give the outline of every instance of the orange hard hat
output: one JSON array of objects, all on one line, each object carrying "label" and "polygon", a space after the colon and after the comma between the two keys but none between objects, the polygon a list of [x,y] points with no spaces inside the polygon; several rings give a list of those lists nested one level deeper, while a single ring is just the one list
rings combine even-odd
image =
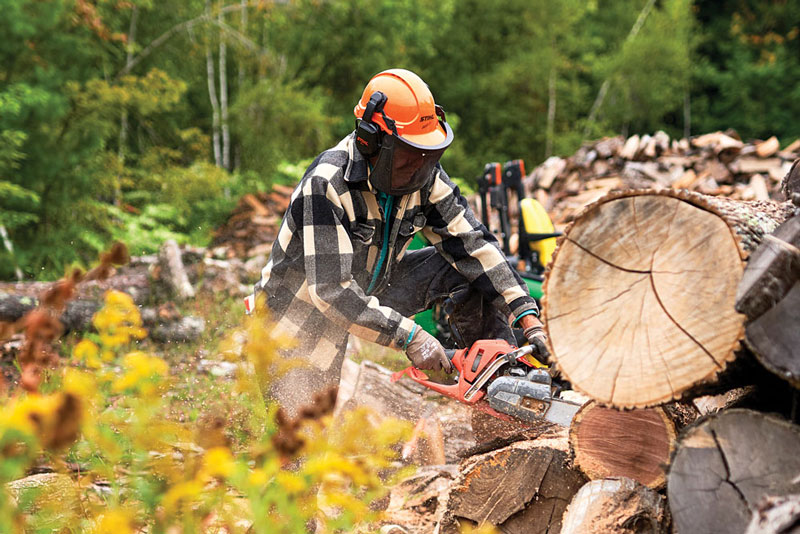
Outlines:
[{"label": "orange hard hat", "polygon": [[[453,131],[445,121],[443,111],[435,104],[433,96],[425,82],[413,72],[403,69],[390,69],[379,73],[372,77],[366,86],[360,100],[354,108],[355,118],[362,118],[371,96],[378,91],[382,92],[386,97],[383,113],[394,122],[397,136],[403,141],[414,147],[422,149],[443,149],[450,145],[453,139]],[[371,120],[385,132],[389,134],[395,133],[380,113],[375,113]]]}]

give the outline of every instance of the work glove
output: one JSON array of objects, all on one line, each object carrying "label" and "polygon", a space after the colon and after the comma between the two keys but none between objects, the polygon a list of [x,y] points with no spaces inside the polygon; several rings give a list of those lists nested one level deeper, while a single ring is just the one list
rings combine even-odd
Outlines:
[{"label": "work glove", "polygon": [[536,317],[534,321],[527,321],[527,326],[524,328],[523,333],[533,350],[532,355],[543,364],[549,364],[550,354],[546,344],[547,338],[543,325]]},{"label": "work glove", "polygon": [[406,348],[406,352],[407,356],[412,363],[414,367],[425,370],[438,370],[443,369],[446,373],[450,373],[454,370],[452,364],[440,342],[430,334],[421,328],[417,327],[413,337]]}]

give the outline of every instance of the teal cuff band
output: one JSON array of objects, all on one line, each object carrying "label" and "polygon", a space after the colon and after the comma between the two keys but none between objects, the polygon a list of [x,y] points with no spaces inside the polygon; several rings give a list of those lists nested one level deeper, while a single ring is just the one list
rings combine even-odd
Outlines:
[{"label": "teal cuff band", "polygon": [[415,333],[418,325],[415,324],[411,331],[407,340],[404,346],[403,345],[403,350],[405,350],[408,346],[412,340]]},{"label": "teal cuff band", "polygon": [[538,317],[538,314],[536,310],[531,309],[521,313],[514,321],[512,324],[512,327],[516,327],[517,323],[519,322],[521,318],[527,315],[533,314]]}]

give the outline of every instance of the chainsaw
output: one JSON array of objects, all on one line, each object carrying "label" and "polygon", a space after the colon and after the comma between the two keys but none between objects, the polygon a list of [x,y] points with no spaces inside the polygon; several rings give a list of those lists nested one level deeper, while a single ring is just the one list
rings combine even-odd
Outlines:
[{"label": "chainsaw", "polygon": [[548,369],[537,366],[531,355],[534,347],[528,346],[517,348],[503,340],[478,340],[471,347],[446,352],[457,372],[456,383],[448,385],[431,381],[425,373],[413,366],[393,374],[391,380],[395,382],[406,376],[427,388],[471,406],[497,418],[529,425],[546,421],[568,427],[581,405],[558,398],[558,388],[554,387]]}]

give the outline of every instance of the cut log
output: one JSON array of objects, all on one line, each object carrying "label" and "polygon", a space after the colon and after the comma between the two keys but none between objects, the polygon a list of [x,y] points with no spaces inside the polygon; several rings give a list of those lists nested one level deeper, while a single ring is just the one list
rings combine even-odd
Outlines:
[{"label": "cut log", "polygon": [[573,498],[564,515],[561,534],[667,534],[669,530],[669,513],[663,497],[656,492],[628,478],[620,477],[595,480],[584,485]]},{"label": "cut log", "polygon": [[339,394],[333,416],[340,417],[345,411],[358,407],[364,406],[369,408],[371,416],[376,423],[387,418],[397,418],[417,424],[421,418],[428,418],[431,424],[436,425],[442,430],[445,460],[449,463],[459,462],[464,452],[476,446],[469,422],[470,415],[473,409],[466,405],[445,397],[411,380],[405,379],[391,383],[391,371],[366,359],[358,364],[346,358],[342,367]]},{"label": "cut log", "polygon": [[547,440],[519,442],[489,453],[472,457],[462,465],[460,475],[454,483],[448,504],[451,516],[466,518],[481,524],[503,525],[501,531],[507,534],[558,532],[563,512],[570,499],[586,481],[585,476],[567,465],[567,452],[549,447]]},{"label": "cut log", "polygon": [[800,493],[783,497],[767,497],[760,504],[758,509],[754,514],[745,534],[800,534]]},{"label": "cut log", "polygon": [[585,209],[567,230],[554,258],[544,288],[544,318],[555,362],[574,388],[603,403],[622,408],[645,407],[667,402],[715,379],[736,357],[734,352],[744,335],[743,317],[734,310],[736,289],[743,273],[743,258],[794,211],[790,203],[732,201],[684,191],[661,190],[612,193]]},{"label": "cut log", "polygon": [[793,194],[800,193],[800,158],[795,160],[789,172],[784,177],[781,184],[781,190],[787,199],[791,199]]},{"label": "cut log", "polygon": [[766,368],[789,382],[795,387],[800,388],[800,277],[792,289],[779,303],[753,322],[749,323],[746,327],[746,342],[758,359]]},{"label": "cut log", "polygon": [[755,320],[781,300],[800,277],[800,217],[792,217],[776,229],[773,235],[768,235],[750,257],[737,291],[736,302],[736,310],[746,315],[749,321]]},{"label": "cut log", "polygon": [[656,490],[663,485],[666,479],[666,471],[677,440],[675,425],[661,408],[654,408],[623,411],[602,407],[593,401],[582,407],[573,420],[570,430],[570,445],[577,465],[588,478],[594,480],[612,477],[627,477]]},{"label": "cut log", "polygon": [[385,520],[402,525],[415,526],[412,532],[427,533],[433,532],[445,511],[449,490],[454,478],[458,476],[457,464],[440,466],[425,466],[420,468],[410,477],[393,486],[389,495],[389,501],[385,513]]},{"label": "cut log", "polygon": [[158,254],[160,270],[159,278],[165,285],[170,292],[172,296],[180,300],[184,300],[194,297],[195,293],[194,289],[190,283],[182,259],[180,250],[177,244],[174,240],[167,240],[162,246]]},{"label": "cut log", "polygon": [[732,409],[707,419],[683,433],[668,476],[668,499],[676,529],[679,534],[744,533],[763,498],[770,495],[779,497],[800,492],[800,428],[776,417],[748,410]]}]

